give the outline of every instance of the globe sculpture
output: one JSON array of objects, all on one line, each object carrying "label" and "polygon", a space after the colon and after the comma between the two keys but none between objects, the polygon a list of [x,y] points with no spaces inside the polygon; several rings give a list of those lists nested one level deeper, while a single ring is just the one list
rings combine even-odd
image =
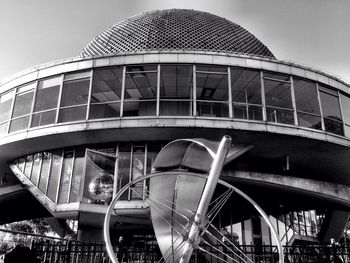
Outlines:
[{"label": "globe sculpture", "polygon": [[89,192],[93,199],[97,201],[104,202],[105,202],[112,198],[113,190],[113,176],[109,174],[104,174],[96,176],[90,183],[89,186]]}]

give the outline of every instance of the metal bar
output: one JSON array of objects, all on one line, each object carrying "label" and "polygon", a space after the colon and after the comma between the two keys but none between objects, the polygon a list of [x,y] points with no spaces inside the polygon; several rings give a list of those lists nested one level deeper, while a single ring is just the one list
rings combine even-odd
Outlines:
[{"label": "metal bar", "polygon": [[62,73],[61,78],[59,92],[57,103],[56,113],[55,122],[55,123],[59,123],[58,122],[60,107],[62,96],[64,81],[64,76]]},{"label": "metal bar", "polygon": [[294,84],[292,76],[290,76],[290,88],[292,103],[294,111],[294,122],[297,127],[298,125],[298,118],[297,113],[296,102],[295,95]]},{"label": "metal bar", "polygon": [[74,173],[75,165],[74,166],[75,162],[75,154],[76,156],[75,151],[76,153],[75,147],[73,150],[72,163],[71,161],[72,168],[70,172],[70,177],[69,182],[68,193],[67,202],[65,203],[69,203],[71,190],[72,186],[72,181]]},{"label": "metal bar", "polygon": [[89,84],[88,97],[87,107],[86,116],[85,120],[88,120],[89,119],[90,109],[91,98],[92,90],[93,81],[94,73],[93,75],[94,70],[92,69],[90,72],[90,80]]},{"label": "metal bar", "polygon": [[29,118],[28,122],[27,129],[29,129],[31,125],[32,117],[34,109],[36,97],[37,92],[38,88],[38,81],[36,81],[35,84],[35,88],[33,90],[33,95],[31,109],[29,114]]},{"label": "metal bar", "polygon": [[160,105],[160,77],[161,65],[159,64],[158,63],[157,79],[157,92],[156,97],[157,95],[156,104],[156,116],[159,117],[160,111],[160,107],[159,109]]},{"label": "metal bar", "polygon": [[260,71],[261,90],[262,109],[263,117],[263,121],[267,121],[266,104],[265,91],[264,82],[263,73],[264,72]]},{"label": "metal bar", "polygon": [[196,97],[197,97],[196,92],[196,65],[193,65],[193,85],[192,89],[193,99],[193,103],[192,107],[193,111],[192,116],[197,116],[197,112]]},{"label": "metal bar", "polygon": [[126,66],[123,67],[122,80],[122,88],[121,92],[120,109],[120,117],[124,116],[123,115],[124,100],[125,94],[125,87],[126,71]]},{"label": "metal bar", "polygon": [[322,102],[321,100],[319,86],[317,82],[316,81],[316,86],[317,96],[319,104],[321,117],[321,127],[324,132],[325,130],[324,115],[323,116]]},{"label": "metal bar", "polygon": [[65,152],[63,148],[62,151],[62,156],[60,166],[59,177],[58,184],[56,192],[55,202],[57,205],[58,201],[59,194],[61,179],[62,181],[62,172],[64,160],[64,154]]},{"label": "metal bar", "polygon": [[228,67],[228,91],[229,107],[229,118],[233,118],[233,109],[232,102],[233,104],[232,97],[232,89],[231,85],[232,87],[231,78],[231,69],[232,68]]},{"label": "metal bar", "polygon": [[188,248],[191,253],[188,253],[181,258],[180,263],[188,263],[192,254],[196,242],[198,242],[199,230],[200,225],[205,221],[205,216],[207,211],[221,173],[229,148],[231,144],[231,138],[228,136],[224,136],[221,141],[212,163],[211,169],[200,200],[197,209],[192,225],[189,232],[188,239],[185,246],[185,252]]}]

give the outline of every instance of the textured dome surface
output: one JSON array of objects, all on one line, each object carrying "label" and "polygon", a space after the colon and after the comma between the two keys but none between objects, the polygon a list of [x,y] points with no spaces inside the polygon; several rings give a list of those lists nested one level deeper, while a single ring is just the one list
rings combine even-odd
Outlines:
[{"label": "textured dome surface", "polygon": [[201,51],[205,51],[225,53],[234,53],[275,58],[268,48],[259,41],[256,37],[240,26],[224,18],[208,13],[199,11],[183,9],[171,9],[169,10],[157,10],[140,14],[118,23],[112,26],[91,41],[81,52],[80,56],[85,57],[110,54],[143,51],[178,50]]}]

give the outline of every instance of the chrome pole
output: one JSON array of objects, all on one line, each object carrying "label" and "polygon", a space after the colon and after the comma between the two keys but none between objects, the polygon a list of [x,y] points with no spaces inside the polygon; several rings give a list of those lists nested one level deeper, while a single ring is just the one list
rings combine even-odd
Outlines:
[{"label": "chrome pole", "polygon": [[231,145],[231,137],[225,135],[222,139],[220,143],[217,151],[213,160],[210,172],[204,189],[195,215],[189,233],[188,238],[184,246],[183,250],[183,254],[180,260],[180,263],[188,263],[191,257],[194,248],[198,245],[200,241],[199,232],[200,228],[205,221],[205,216],[207,212],[210,202],[212,198],[224,164],[226,157]]}]

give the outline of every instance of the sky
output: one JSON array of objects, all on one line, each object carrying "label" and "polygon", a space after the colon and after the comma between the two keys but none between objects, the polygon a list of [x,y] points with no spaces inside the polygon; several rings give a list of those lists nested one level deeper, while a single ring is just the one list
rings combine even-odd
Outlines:
[{"label": "sky", "polygon": [[195,9],[212,13],[226,18],[242,26],[253,34],[270,49],[277,59],[289,61],[319,69],[341,78],[350,83],[350,0],[196,0],[15,0],[0,0],[0,80],[15,73],[33,66],[65,58],[76,57],[85,45],[92,39],[110,26],[133,15],[156,9],[179,8]]}]

